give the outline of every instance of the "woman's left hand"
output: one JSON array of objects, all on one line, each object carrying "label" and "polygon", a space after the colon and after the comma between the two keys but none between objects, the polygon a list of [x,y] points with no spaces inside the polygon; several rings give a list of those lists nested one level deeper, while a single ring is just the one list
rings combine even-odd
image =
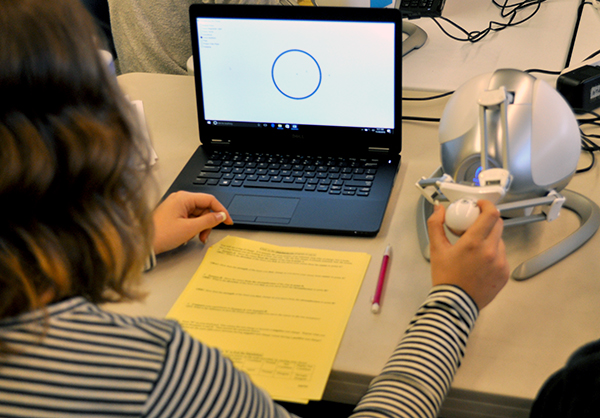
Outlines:
[{"label": "woman's left hand", "polygon": [[229,225],[234,224],[226,208],[212,195],[200,193],[194,193],[181,191],[169,195],[155,210],[153,215],[155,231],[153,246],[156,255],[176,248],[186,243],[198,235],[200,240],[205,244],[212,229],[223,222]]}]

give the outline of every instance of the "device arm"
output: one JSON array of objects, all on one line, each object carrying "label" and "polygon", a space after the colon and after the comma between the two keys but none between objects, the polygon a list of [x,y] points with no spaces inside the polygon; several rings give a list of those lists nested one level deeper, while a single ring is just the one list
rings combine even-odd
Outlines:
[{"label": "device arm", "polygon": [[598,205],[585,196],[569,190],[564,190],[560,193],[566,198],[564,207],[569,209],[579,216],[581,224],[579,228],[570,235],[558,243],[543,252],[519,265],[512,273],[513,279],[521,281],[532,277],[561,260],[579,248],[593,236],[600,226],[600,209]]},{"label": "device arm", "polygon": [[[569,236],[543,252],[520,264],[512,273],[512,279],[519,281],[528,279],[548,268],[578,249],[594,235],[600,226],[600,209],[598,205],[585,196],[569,190],[564,190],[560,193],[565,199],[563,206],[576,214],[580,219],[580,227]],[[417,231],[420,249],[423,256],[426,260],[430,260],[429,240],[427,226],[427,220],[433,212],[433,205],[420,195],[417,208]],[[518,218],[518,222],[505,221],[505,225],[514,226],[539,221],[546,220],[546,215],[541,214]],[[548,204],[553,197],[539,199],[540,203]],[[507,204],[504,209],[510,209]]]}]

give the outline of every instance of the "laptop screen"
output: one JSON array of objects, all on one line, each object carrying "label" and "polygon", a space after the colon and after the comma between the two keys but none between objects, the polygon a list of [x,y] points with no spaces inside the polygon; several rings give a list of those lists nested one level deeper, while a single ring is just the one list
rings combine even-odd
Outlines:
[{"label": "laptop screen", "polygon": [[[385,20],[360,19],[356,9],[349,12],[353,17],[346,20],[338,18],[328,19],[322,8],[274,6],[268,9],[279,9],[284,17],[261,17],[262,6],[251,6],[245,9],[258,10],[253,16],[226,16],[222,13],[197,13],[192,15],[195,75],[199,100],[200,123],[217,127],[258,128],[262,130],[312,132],[325,128],[336,128],[381,135],[393,135],[399,126],[396,88],[400,88],[396,54],[398,23],[390,17]],[[331,11],[334,15],[347,13],[340,9]],[[230,6],[233,15],[238,6]]]}]

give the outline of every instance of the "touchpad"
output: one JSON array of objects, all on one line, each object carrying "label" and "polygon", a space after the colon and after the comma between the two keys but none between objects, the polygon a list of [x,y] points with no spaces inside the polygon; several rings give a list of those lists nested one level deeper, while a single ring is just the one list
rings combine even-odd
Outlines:
[{"label": "touchpad", "polygon": [[289,223],[290,220],[300,199],[296,198],[271,197],[247,195],[235,195],[228,208],[228,210],[234,222],[238,221],[244,222]]}]

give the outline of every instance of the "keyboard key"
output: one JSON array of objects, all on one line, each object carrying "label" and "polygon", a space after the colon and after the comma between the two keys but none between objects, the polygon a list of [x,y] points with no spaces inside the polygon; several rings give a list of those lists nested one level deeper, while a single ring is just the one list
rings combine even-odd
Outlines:
[{"label": "keyboard key", "polygon": [[279,183],[269,182],[255,181],[257,182],[251,181],[246,181],[242,187],[255,188],[273,189],[292,190],[303,190],[303,184],[281,182]]},{"label": "keyboard key", "polygon": [[222,175],[223,174],[218,173],[206,172],[201,172],[197,177],[197,178],[216,179],[220,179]]},{"label": "keyboard key", "polygon": [[372,186],[373,181],[357,181],[351,180],[353,181],[346,181],[345,184],[346,186],[353,187],[357,187],[359,188],[364,187],[368,187]]}]

